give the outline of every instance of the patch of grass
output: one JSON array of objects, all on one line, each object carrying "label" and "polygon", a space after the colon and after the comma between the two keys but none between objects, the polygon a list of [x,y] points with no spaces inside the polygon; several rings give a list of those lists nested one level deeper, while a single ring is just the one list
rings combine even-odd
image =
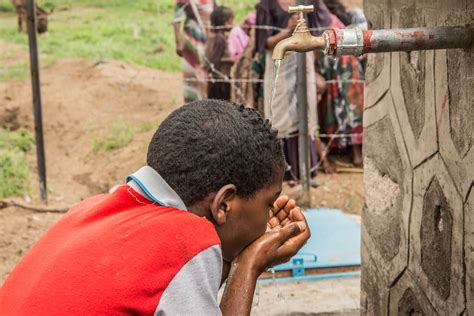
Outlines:
[{"label": "patch of grass", "polygon": [[239,24],[249,13],[255,10],[255,6],[260,1],[252,0],[222,0],[218,2],[222,5],[230,7],[233,9],[235,16],[234,22],[235,24]]},{"label": "patch of grass", "polygon": [[26,158],[26,153],[30,151],[34,141],[33,135],[28,131],[23,129],[13,132],[0,129],[0,198],[11,196],[18,196],[26,194],[30,192],[29,179],[29,170]]},{"label": "patch of grass", "polygon": [[[2,66],[0,66],[0,82],[4,81],[17,80],[22,80],[30,77],[30,66],[29,62],[17,62],[15,63],[6,63]],[[43,56],[40,60],[40,67],[46,67],[55,61],[55,59],[48,56]]]},{"label": "patch of grass", "polygon": [[0,198],[3,198],[11,196],[20,196],[30,192],[29,181],[28,182],[29,174],[29,169],[25,158],[25,154],[19,151],[12,151],[0,149],[0,177],[2,180],[0,183]]},{"label": "patch of grass", "polygon": [[172,105],[175,106],[177,105],[177,99],[175,95],[173,95],[171,102]]},{"label": "patch of grass", "polygon": [[358,210],[356,209],[360,206],[359,203],[359,197],[352,191],[347,194],[346,195],[346,200],[345,207],[352,213],[357,213]]},{"label": "patch of grass", "polygon": [[[174,31],[171,24],[174,14],[174,1],[150,0],[125,1],[119,0],[43,0],[40,5],[48,10],[54,10],[49,19],[49,36],[38,36],[39,50],[42,58],[45,54],[51,57],[52,61],[62,58],[92,58],[100,60],[109,59],[116,59],[149,67],[172,71],[177,71],[181,70],[180,59],[175,53]],[[0,11],[8,12],[0,14],[0,40],[21,44],[26,52],[27,46],[27,35],[17,31],[16,15],[9,1],[0,0]],[[255,6],[256,0],[222,0],[222,4],[233,8],[236,15],[235,24],[239,23]],[[16,77],[21,76],[14,73],[5,77]]]},{"label": "patch of grass", "polygon": [[10,1],[6,1],[0,1],[0,12],[15,12],[15,8],[12,5]]},{"label": "patch of grass", "polygon": [[33,135],[30,131],[23,128],[13,132],[2,129],[0,129],[0,149],[13,150],[18,150],[25,153],[31,150],[32,146],[35,142]]},{"label": "patch of grass", "polygon": [[143,133],[151,131],[155,126],[156,125],[151,122],[142,122],[138,130],[141,133]]},{"label": "patch of grass", "polygon": [[19,63],[8,64],[6,65],[1,67],[0,70],[0,81],[19,80],[21,80],[27,78],[30,72],[29,70],[29,66],[26,62],[21,62]]},{"label": "patch of grass", "polygon": [[[63,58],[92,58],[101,60],[108,59],[115,59],[154,68],[172,71],[180,70],[180,59],[175,55],[174,40],[170,23],[173,15],[173,5],[167,1],[165,3],[147,0],[135,1],[70,1],[48,0],[48,7],[55,9],[49,18],[49,36],[38,36],[38,43],[40,55],[49,55],[55,60]],[[13,13],[0,16],[0,39],[18,44],[27,50],[27,35],[17,31],[16,17]]]},{"label": "patch of grass", "polygon": [[127,123],[121,120],[119,120],[110,127],[107,134],[104,138],[95,138],[93,141],[93,152],[97,153],[102,150],[109,151],[125,147],[133,140],[134,136],[134,131],[132,127]]}]

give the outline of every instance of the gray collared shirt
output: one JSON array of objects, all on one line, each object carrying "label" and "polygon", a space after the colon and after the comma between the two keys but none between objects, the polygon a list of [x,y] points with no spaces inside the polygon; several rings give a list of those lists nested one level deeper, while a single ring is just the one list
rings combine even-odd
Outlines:
[{"label": "gray collared shirt", "polygon": [[187,209],[184,203],[178,195],[159,174],[159,173],[149,166],[145,166],[126,178],[129,186],[130,186],[141,195],[149,200],[164,206],[168,206],[187,211]]}]

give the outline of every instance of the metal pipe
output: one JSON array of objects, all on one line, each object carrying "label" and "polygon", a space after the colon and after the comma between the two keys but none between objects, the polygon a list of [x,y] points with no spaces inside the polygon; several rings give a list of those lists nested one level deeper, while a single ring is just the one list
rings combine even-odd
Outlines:
[{"label": "metal pipe", "polygon": [[375,53],[425,50],[459,48],[466,48],[471,47],[474,36],[474,31],[473,27],[462,27],[458,26],[450,27],[447,26],[443,27],[434,27],[381,30],[363,30],[359,28],[345,29],[331,29],[326,31],[327,43],[325,50],[325,54],[337,57],[344,55],[350,55],[359,56],[366,53]]},{"label": "metal pipe", "polygon": [[[300,120],[299,124],[300,124],[298,136],[299,136],[298,142],[299,160],[299,174],[302,184],[304,201],[307,206],[310,207],[311,198],[310,197],[310,183],[311,175],[310,177],[309,155],[308,132],[308,107],[307,92],[306,69],[306,52],[297,53],[297,97],[299,116]],[[297,5],[304,5],[304,0],[297,0]],[[303,16],[303,11],[301,11],[300,20]]]},{"label": "metal pipe", "polygon": [[35,12],[34,0],[26,0],[27,24],[29,44],[30,63],[32,84],[33,106],[35,129],[36,150],[37,156],[37,162],[39,181],[41,199],[46,202],[47,198],[47,186],[46,177],[45,154],[43,136],[42,114],[41,97],[39,71],[38,53],[37,46]]},{"label": "metal pipe", "polygon": [[375,53],[439,49],[468,48],[472,46],[474,35],[474,28],[471,26],[453,26],[418,28],[383,30],[363,30],[359,28],[335,29],[330,29],[326,31],[319,37],[312,36],[307,28],[305,23],[301,23],[295,30],[292,36],[278,43],[275,47],[273,53],[272,58],[276,60],[283,59],[286,52],[291,51],[303,52],[318,49],[322,49],[326,55],[337,57],[344,55],[348,55],[359,56],[366,53]]}]

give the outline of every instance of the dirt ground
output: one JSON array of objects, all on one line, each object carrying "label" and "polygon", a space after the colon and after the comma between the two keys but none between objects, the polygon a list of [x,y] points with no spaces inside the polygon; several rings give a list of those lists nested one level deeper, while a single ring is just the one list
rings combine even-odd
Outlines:
[{"label": "dirt ground", "polygon": [[[174,109],[182,104],[181,89],[182,83],[180,74],[163,72],[114,61],[74,60],[59,61],[41,70],[44,129],[46,152],[49,205],[71,205],[91,195],[107,192],[113,186],[122,182],[128,174],[144,164],[148,142],[159,123]],[[38,213],[11,207],[0,209],[0,285],[11,269],[31,246],[61,215],[49,213]],[[313,206],[339,208],[349,213],[360,214],[363,203],[362,173],[340,173],[332,175],[320,174],[321,188],[312,189]],[[29,79],[18,81],[0,82],[0,127],[14,128],[23,127],[33,130],[31,86]],[[109,126],[117,121],[124,121],[135,129],[134,139],[128,146],[116,150],[93,153],[93,141],[108,131]],[[38,203],[38,188],[36,174],[36,156],[33,150],[29,155],[32,193],[26,199],[32,203]],[[0,60],[0,65],[28,57],[19,53]],[[16,51],[18,47],[0,42],[0,50]],[[284,191],[294,197],[298,197],[300,189],[286,187]],[[151,129],[143,128],[144,124],[151,125]]]},{"label": "dirt ground", "polygon": [[283,315],[303,315],[307,316],[311,315],[354,316],[360,315],[359,304],[360,306],[360,276],[355,276],[346,278],[311,281],[276,282],[264,284],[258,284],[254,296],[252,311],[252,316]]}]

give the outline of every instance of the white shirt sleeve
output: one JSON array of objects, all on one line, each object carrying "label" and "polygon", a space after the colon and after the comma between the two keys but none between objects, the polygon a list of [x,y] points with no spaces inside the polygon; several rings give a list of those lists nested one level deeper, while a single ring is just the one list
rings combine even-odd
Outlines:
[{"label": "white shirt sleeve", "polygon": [[199,253],[186,263],[176,275],[165,290],[159,302],[156,310],[154,316],[179,315],[222,315],[217,300],[217,295],[221,280],[223,262],[221,249],[219,245],[215,245],[204,250]]}]

